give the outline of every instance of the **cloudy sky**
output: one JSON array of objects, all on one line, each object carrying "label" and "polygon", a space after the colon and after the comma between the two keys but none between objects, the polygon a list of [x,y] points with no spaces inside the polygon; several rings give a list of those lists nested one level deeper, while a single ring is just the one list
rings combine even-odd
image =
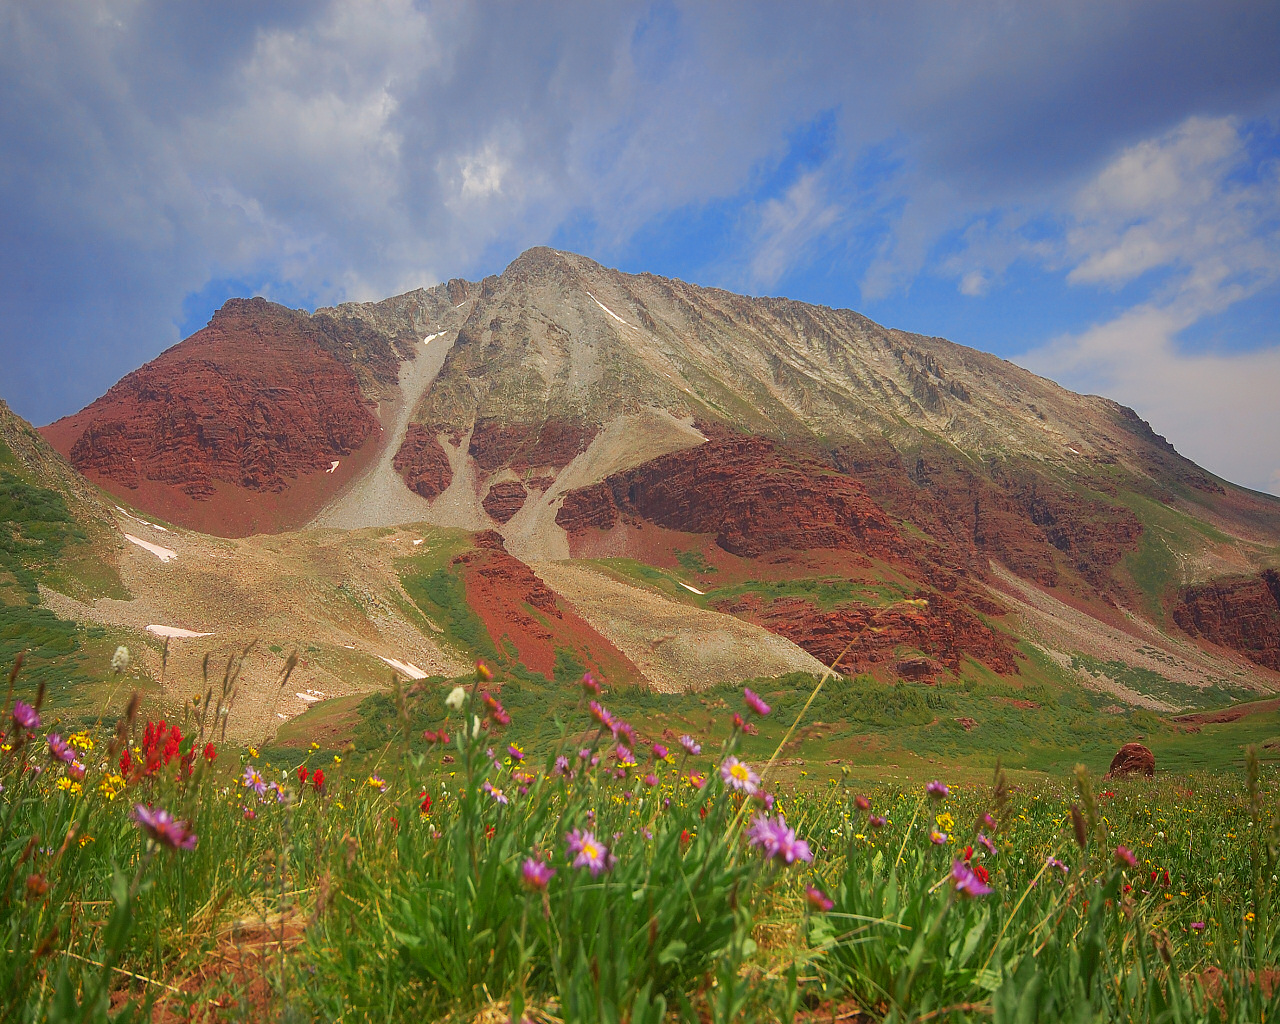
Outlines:
[{"label": "cloudy sky", "polygon": [[1078,390],[1106,394],[1134,407],[1185,453],[1228,479],[1280,494],[1280,3],[1203,2],[923,3],[429,3],[410,0],[58,0],[0,0],[0,396],[38,424],[78,409],[131,369],[204,324],[225,297],[257,293],[302,308],[496,272],[535,243],[571,249],[629,271],[645,270],[743,291],[855,308],[884,323],[992,350]]}]

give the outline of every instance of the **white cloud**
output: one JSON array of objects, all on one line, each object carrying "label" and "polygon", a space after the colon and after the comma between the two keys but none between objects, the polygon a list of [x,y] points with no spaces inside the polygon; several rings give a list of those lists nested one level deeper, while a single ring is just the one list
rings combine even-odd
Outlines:
[{"label": "white cloud", "polygon": [[1189,351],[1178,340],[1187,329],[1280,281],[1280,242],[1274,229],[1280,214],[1280,178],[1274,165],[1250,176],[1246,141],[1232,120],[1191,119],[1177,130],[1125,150],[1078,194],[1060,257],[1071,267],[1067,279],[1077,284],[1117,285],[1154,269],[1168,273],[1151,296],[1108,321],[1025,354],[1018,361],[1077,390],[1106,394],[1133,406],[1188,457],[1235,482],[1280,493],[1280,345],[1245,352]]},{"label": "white cloud", "polygon": [[760,209],[759,222],[751,248],[753,254],[748,267],[752,283],[768,287],[776,283],[784,273],[802,259],[810,249],[836,222],[840,214],[840,207],[831,201],[819,171],[803,174],[780,198],[767,200]]}]

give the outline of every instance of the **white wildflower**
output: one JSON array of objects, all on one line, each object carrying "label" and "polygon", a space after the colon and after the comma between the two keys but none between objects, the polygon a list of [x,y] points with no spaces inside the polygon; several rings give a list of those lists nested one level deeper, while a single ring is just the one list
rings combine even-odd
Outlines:
[{"label": "white wildflower", "polygon": [[449,694],[445,700],[446,707],[455,712],[460,711],[463,706],[466,699],[466,690],[462,687],[457,685]]},{"label": "white wildflower", "polygon": [[128,668],[130,661],[130,654],[128,648],[124,646],[118,646],[111,660],[111,668],[117,675],[123,672]]}]

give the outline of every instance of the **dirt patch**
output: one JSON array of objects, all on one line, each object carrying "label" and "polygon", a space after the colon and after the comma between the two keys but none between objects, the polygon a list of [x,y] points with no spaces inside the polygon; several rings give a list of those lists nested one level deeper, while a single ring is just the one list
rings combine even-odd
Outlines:
[{"label": "dirt patch", "polygon": [[1253,701],[1220,710],[1176,716],[1172,720],[1178,723],[1198,725],[1232,723],[1252,715],[1274,712],[1280,709],[1280,698],[1271,700]]}]

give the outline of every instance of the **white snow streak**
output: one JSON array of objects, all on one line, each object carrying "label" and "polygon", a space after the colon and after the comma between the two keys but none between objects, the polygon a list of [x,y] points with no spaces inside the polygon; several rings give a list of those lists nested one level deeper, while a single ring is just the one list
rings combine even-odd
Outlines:
[{"label": "white snow streak", "polygon": [[592,294],[588,291],[587,293],[602,310],[616,321],[634,330],[638,328],[626,321],[611,310]]},{"label": "white snow streak", "polygon": [[128,512],[120,506],[116,506],[117,510],[128,518],[133,520],[141,524],[162,532],[170,532],[166,528],[139,518]]},{"label": "white snow streak", "polygon": [[435,339],[444,336],[445,332],[438,332],[432,334],[428,336],[423,339],[423,343],[424,345],[429,343]]},{"label": "white snow streak", "polygon": [[676,581],[687,590],[693,593],[704,597],[706,593],[688,584],[681,581]]},{"label": "white snow streak", "polygon": [[127,533],[123,534],[127,540],[147,551],[153,554],[163,562],[167,563],[177,557],[177,552],[172,549],[153,544]]},{"label": "white snow streak", "polygon": [[326,472],[328,474],[334,473],[340,464],[340,460],[332,460],[330,467]]},{"label": "white snow streak", "polygon": [[211,632],[197,632],[178,627],[154,624],[145,626],[146,631],[158,636],[169,638],[197,638],[215,635]]},{"label": "white snow streak", "polygon": [[397,671],[415,680],[423,679],[427,677],[427,673],[411,663],[405,662],[395,659],[379,656],[381,660]]}]

